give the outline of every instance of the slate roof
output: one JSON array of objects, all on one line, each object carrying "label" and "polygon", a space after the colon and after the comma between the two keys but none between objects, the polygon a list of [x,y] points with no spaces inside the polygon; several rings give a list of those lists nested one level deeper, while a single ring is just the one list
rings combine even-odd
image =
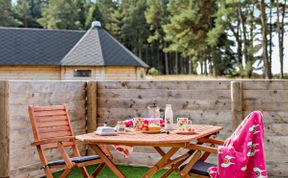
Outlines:
[{"label": "slate roof", "polygon": [[84,31],[54,30],[35,29],[21,28],[0,28],[0,65],[4,66],[7,65],[11,65],[13,66],[18,65],[41,66],[60,66],[61,61],[64,57],[71,49],[81,38],[85,33]]},{"label": "slate roof", "polygon": [[40,66],[134,66],[149,67],[145,63],[126,48],[101,27],[93,27],[86,32],[74,30],[54,30],[38,29],[16,28],[0,28],[0,66],[10,65],[15,66],[15,65]]},{"label": "slate roof", "polygon": [[136,56],[120,43],[106,31],[100,27],[91,27],[87,32],[82,38],[65,57],[62,61],[61,65],[66,66],[80,66],[78,65],[88,66],[92,65],[93,66],[135,66],[148,67],[148,65],[144,63],[141,59]]}]

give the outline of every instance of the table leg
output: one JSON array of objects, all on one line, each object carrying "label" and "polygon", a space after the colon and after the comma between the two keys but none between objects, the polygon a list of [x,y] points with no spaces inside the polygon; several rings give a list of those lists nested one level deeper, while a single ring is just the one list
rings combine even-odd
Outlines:
[{"label": "table leg", "polygon": [[198,151],[195,151],[191,158],[191,159],[188,164],[184,167],[184,169],[180,171],[180,174],[182,178],[187,177],[189,173],[189,172],[197,161],[198,161],[201,156],[201,151],[197,150]]},{"label": "table leg", "polygon": [[167,163],[167,161],[169,161],[172,156],[179,150],[179,148],[173,147],[166,153],[165,152],[165,156],[164,154],[163,156],[153,167],[149,169],[143,177],[144,178],[149,178],[153,176],[153,174],[155,174],[163,165]]},{"label": "table leg", "polygon": [[91,147],[98,155],[103,161],[112,171],[118,178],[125,178],[125,176],[114,164],[106,155],[101,149],[98,145],[90,145]]}]

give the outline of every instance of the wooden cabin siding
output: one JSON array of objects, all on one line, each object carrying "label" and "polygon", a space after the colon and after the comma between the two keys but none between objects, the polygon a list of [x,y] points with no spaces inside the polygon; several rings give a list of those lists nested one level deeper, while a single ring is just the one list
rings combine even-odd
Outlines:
[{"label": "wooden cabin siding", "polygon": [[37,66],[36,66],[0,66],[0,80],[60,80],[60,67]]},{"label": "wooden cabin siding", "polygon": [[[119,67],[114,67],[110,66],[108,67],[78,66],[68,67],[62,66],[64,67],[33,66],[0,66],[0,80],[143,80],[145,77],[145,68],[141,67],[125,67],[127,66]],[[74,70],[91,70],[91,77],[74,77]]]},{"label": "wooden cabin siding", "polygon": [[105,72],[105,80],[137,80],[137,68],[135,67],[114,67],[110,66],[112,67],[106,67]]}]

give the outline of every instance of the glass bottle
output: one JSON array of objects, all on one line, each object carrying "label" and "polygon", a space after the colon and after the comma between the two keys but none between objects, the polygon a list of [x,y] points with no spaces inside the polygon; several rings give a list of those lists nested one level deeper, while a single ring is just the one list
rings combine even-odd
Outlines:
[{"label": "glass bottle", "polygon": [[172,109],[171,104],[166,104],[165,115],[165,130],[172,130],[173,128],[173,113]]}]

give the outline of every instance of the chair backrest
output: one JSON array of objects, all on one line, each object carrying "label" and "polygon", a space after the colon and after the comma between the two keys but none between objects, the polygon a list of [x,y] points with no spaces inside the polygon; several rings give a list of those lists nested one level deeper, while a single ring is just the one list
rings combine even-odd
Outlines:
[{"label": "chair backrest", "polygon": [[[66,105],[55,105],[53,106],[29,106],[29,114],[35,141],[40,141],[44,139],[55,138],[55,137],[74,136],[74,134],[72,130],[71,124]],[[56,144],[51,144],[43,145],[43,148],[46,149],[56,148],[58,144],[54,143]],[[69,141],[71,142],[66,142],[65,141],[64,146],[72,146],[76,145],[75,141]]]}]

